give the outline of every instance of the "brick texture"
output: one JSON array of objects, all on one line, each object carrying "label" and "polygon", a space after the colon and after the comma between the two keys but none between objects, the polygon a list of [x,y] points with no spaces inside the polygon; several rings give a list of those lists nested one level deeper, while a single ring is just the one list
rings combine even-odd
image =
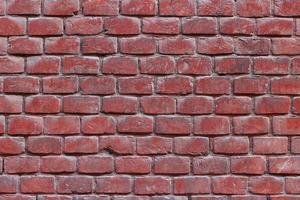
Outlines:
[{"label": "brick texture", "polygon": [[0,0],[0,200],[300,200],[300,6],[300,0]]}]

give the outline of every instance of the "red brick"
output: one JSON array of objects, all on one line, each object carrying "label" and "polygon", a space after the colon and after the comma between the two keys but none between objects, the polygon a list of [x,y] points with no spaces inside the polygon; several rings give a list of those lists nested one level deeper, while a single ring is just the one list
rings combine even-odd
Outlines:
[{"label": "red brick", "polygon": [[58,77],[54,76],[52,77],[48,77],[43,79],[43,91],[44,93],[57,94],[64,94],[73,93],[77,92],[77,78],[72,76]]},{"label": "red brick", "polygon": [[72,56],[68,56],[63,58],[63,73],[66,74],[97,74],[99,70],[100,62],[98,58],[96,57],[88,57]]},{"label": "red brick", "polygon": [[235,97],[223,96],[225,97],[220,97],[216,99],[215,103],[216,105],[215,112],[218,114],[249,114],[251,111],[252,107],[252,103],[251,98],[247,97]]},{"label": "red brick", "polygon": [[141,134],[152,133],[153,129],[153,119],[149,117],[138,116],[138,115],[136,116],[132,116],[122,117],[118,119],[118,123],[117,128],[118,126],[118,131],[122,133]]},{"label": "red brick", "polygon": [[266,177],[251,177],[249,180],[249,189],[252,193],[257,194],[279,194],[283,192],[283,182],[280,178],[268,176],[264,176]]},{"label": "red brick", "polygon": [[225,195],[234,194],[244,194],[246,193],[247,185],[247,179],[246,177],[234,176],[225,176],[221,177],[214,177],[212,180],[212,189],[215,194],[227,194]]},{"label": "red brick", "polygon": [[[16,193],[17,191],[18,180],[16,176],[3,175],[1,176],[0,177],[0,193]],[[0,196],[4,196],[3,194]]]},{"label": "red brick", "polygon": [[151,170],[151,164],[152,160],[148,157],[144,157],[138,156],[140,157],[131,156],[127,156],[125,157],[120,157],[116,158],[115,162],[116,172],[122,174],[149,174]]},{"label": "red brick", "polygon": [[26,27],[26,19],[22,17],[10,17],[2,16],[4,17],[0,17],[0,35],[3,36],[10,36],[25,35]]},{"label": "red brick", "polygon": [[140,33],[141,29],[140,26],[141,28],[140,20],[136,18],[126,17],[110,17],[112,18],[108,18],[104,19],[104,29],[106,30],[106,34],[111,35],[136,35]]},{"label": "red brick", "polygon": [[187,155],[196,155],[207,154],[209,149],[209,141],[207,138],[199,137],[188,138],[186,137],[179,137],[174,139],[174,151],[176,154]]},{"label": "red brick", "polygon": [[148,16],[151,16],[156,14],[156,1],[154,0],[146,0],[142,1],[136,0],[123,0],[121,3],[121,14],[128,15]]},{"label": "red brick", "polygon": [[293,175],[300,174],[299,165],[300,161],[300,157],[296,156],[291,156],[287,157],[283,156],[284,157],[275,157],[269,158],[269,170],[270,174],[284,174]]},{"label": "red brick", "polygon": [[140,64],[140,70],[142,74],[171,74],[175,72],[175,60],[173,57],[165,56],[157,56],[153,57],[142,58],[139,60]]},{"label": "red brick", "polygon": [[135,138],[130,136],[103,136],[99,138],[99,147],[100,151],[107,150],[105,151],[111,152],[118,155],[124,155],[133,154],[135,150]]},{"label": "red brick", "polygon": [[6,74],[15,73],[20,73],[24,72],[24,58],[8,56],[2,56],[4,57],[0,57],[0,73]]},{"label": "red brick", "polygon": [[214,54],[216,55],[223,54],[229,54],[233,53],[234,49],[233,42],[232,38],[226,37],[213,37],[209,38],[199,38],[197,41],[197,52],[201,54],[206,54],[210,55]]},{"label": "red brick", "polygon": [[35,173],[39,171],[40,167],[40,161],[39,157],[31,156],[23,156],[21,157],[17,156],[14,156],[10,157],[6,157],[4,160],[4,172],[8,173],[9,174],[18,174]]},{"label": "red brick", "polygon": [[285,78],[276,78],[271,81],[271,93],[274,94],[289,94],[291,95],[296,94],[300,94],[300,87],[299,82],[300,84],[300,78],[296,77],[289,77]]},{"label": "red brick", "polygon": [[147,155],[152,155],[167,154],[171,152],[172,148],[172,139],[168,138],[153,136],[149,137],[137,138],[137,152],[138,154]]},{"label": "red brick", "polygon": [[241,77],[234,80],[234,93],[239,94],[263,94],[267,93],[268,89],[268,79],[264,77],[258,77],[252,76],[254,77]]},{"label": "red brick", "polygon": [[159,14],[162,16],[191,16],[195,15],[196,11],[196,2],[192,0],[174,0],[176,1],[170,0],[160,0],[159,3]]},{"label": "red brick", "polygon": [[299,58],[295,58],[293,59],[292,60],[291,73],[294,74],[300,74],[300,59]]},{"label": "red brick", "polygon": [[72,197],[64,195],[40,195],[39,198],[39,200],[73,200],[71,199]]},{"label": "red brick", "polygon": [[127,194],[131,192],[132,190],[132,181],[130,177],[126,176],[118,176],[114,175],[116,176],[103,176],[96,179],[96,185],[95,189],[96,193],[105,194]]},{"label": "red brick", "polygon": [[66,34],[71,35],[92,35],[99,34],[103,29],[103,23],[102,18],[94,17],[71,17],[73,18],[68,18],[65,23],[65,30]]},{"label": "red brick", "polygon": [[263,158],[265,157],[253,156],[247,156],[243,157],[232,157],[231,160],[231,172],[234,174],[244,174],[257,175],[261,175],[265,173],[266,171],[266,160]]},{"label": "red brick", "polygon": [[171,18],[144,18],[143,21],[142,31],[145,33],[160,34],[173,35],[179,34],[180,30],[179,24],[179,20],[177,18],[173,18],[169,17]]},{"label": "red brick", "polygon": [[79,1],[77,0],[57,0],[53,1],[49,0],[44,0],[44,13],[45,15],[60,16],[71,16],[75,14],[79,11]]},{"label": "red brick", "polygon": [[213,149],[214,153],[223,154],[243,154],[248,153],[249,149],[249,139],[246,137],[240,137],[234,136],[236,137],[229,136],[225,136],[227,137],[218,137],[214,138],[213,143]]},{"label": "red brick", "polygon": [[55,96],[45,95],[37,95],[33,96],[27,97],[25,99],[25,112],[30,113],[38,113],[42,114],[51,113],[56,113],[60,112],[60,100],[59,98]]},{"label": "red brick", "polygon": [[255,113],[258,114],[288,114],[291,108],[291,100],[289,97],[281,96],[265,96],[261,97],[257,97],[255,100]]},{"label": "red brick", "polygon": [[27,149],[30,153],[37,154],[43,154],[41,155],[48,154],[61,154],[62,152],[62,139],[58,137],[40,136],[36,137],[29,137],[27,141]]},{"label": "red brick", "polygon": [[78,37],[68,36],[64,36],[66,37],[59,37],[61,38],[56,37],[52,38],[47,38],[45,41],[45,52],[49,54],[75,54],[79,53],[80,49],[80,42]]},{"label": "red brick", "polygon": [[300,16],[300,10],[298,9],[300,4],[299,3],[298,1],[288,0],[275,0],[274,3],[274,14],[280,16]]},{"label": "red brick", "polygon": [[220,32],[224,34],[233,35],[253,35],[255,32],[256,31],[255,22],[253,19],[242,18],[238,18],[234,17],[235,18],[221,18],[220,21]]},{"label": "red brick", "polygon": [[5,55],[7,52],[8,46],[8,42],[7,38],[0,38],[0,55]]},{"label": "red brick", "polygon": [[51,36],[62,35],[63,33],[63,20],[59,18],[41,17],[42,18],[37,18],[29,19],[28,24],[28,34],[34,36]]},{"label": "red brick", "polygon": [[23,98],[19,96],[7,95],[1,95],[0,98],[0,113],[11,113],[9,114],[16,113],[20,113],[22,112],[23,102]]},{"label": "red brick", "polygon": [[210,179],[207,177],[198,177],[194,176],[192,177],[183,177],[175,178],[174,181],[174,194],[181,194],[179,195],[188,194],[206,194],[210,193],[211,188],[210,187]]},{"label": "red brick", "polygon": [[44,118],[44,132],[45,134],[54,135],[65,135],[76,134],[80,133],[80,121],[79,117],[75,116],[49,116]]},{"label": "red brick", "polygon": [[3,155],[15,155],[23,153],[25,149],[25,143],[24,138],[18,138],[12,137],[14,138],[8,137],[1,137],[0,140],[0,154]]},{"label": "red brick", "polygon": [[273,120],[273,131],[275,135],[298,135],[300,134],[299,131],[300,127],[299,122],[300,124],[300,118],[296,117],[274,117]]},{"label": "red brick", "polygon": [[68,173],[75,172],[76,170],[76,158],[63,156],[49,156],[45,157],[42,157],[41,160],[41,172],[46,173]]},{"label": "red brick", "polygon": [[118,83],[119,85],[119,93],[122,94],[128,94],[143,95],[152,94],[153,90],[153,80],[151,77],[141,76],[137,76],[139,77],[125,78],[120,78]]},{"label": "red brick", "polygon": [[291,140],[291,152],[297,154],[299,154],[300,152],[300,148],[298,147],[300,147],[299,143],[300,145],[299,141],[300,143],[300,138],[298,137],[292,137]]},{"label": "red brick", "polygon": [[258,154],[266,155],[273,154],[283,154],[288,152],[288,138],[286,137],[254,137],[253,140],[253,153]]},{"label": "red brick", "polygon": [[245,74],[249,73],[251,62],[249,58],[247,57],[224,57],[222,58],[217,58],[215,61],[215,69],[217,73],[222,74]]},{"label": "red brick", "polygon": [[[1,117],[0,118],[0,135],[2,135],[5,131],[7,124],[6,126],[5,117],[3,116]],[[1,170],[1,165],[0,168]]]},{"label": "red brick", "polygon": [[265,134],[269,132],[269,119],[266,117],[252,116],[246,117],[237,117],[233,118],[233,121],[234,133],[240,135],[256,135]]},{"label": "red brick", "polygon": [[229,118],[220,116],[198,116],[200,117],[196,117],[194,123],[194,133],[197,135],[225,135],[230,133],[230,122]]},{"label": "red brick", "polygon": [[138,109],[138,103],[137,98],[131,97],[119,97],[115,96],[117,97],[106,97],[102,99],[102,108],[101,110],[105,113],[115,113],[130,114],[137,113]]},{"label": "red brick", "polygon": [[170,77],[166,77],[158,78],[157,83],[157,93],[162,94],[176,94],[185,95],[191,93],[193,89],[192,79],[190,77],[184,76],[168,76]]},{"label": "red brick", "polygon": [[185,57],[181,57],[177,60],[176,65],[178,72],[178,73],[182,74],[197,75],[207,75],[211,74],[212,68],[212,60],[208,57],[203,56],[199,57],[195,57],[183,56]]},{"label": "red brick", "polygon": [[34,56],[36,57],[31,57],[27,58],[27,61],[26,72],[30,74],[58,74],[60,69],[60,58],[52,56],[40,56],[42,57]]},{"label": "red brick", "polygon": [[271,45],[270,40],[265,38],[258,38],[252,39],[254,38],[239,38],[235,40],[235,50],[238,55],[242,55],[240,54],[247,55],[267,55],[270,53]]},{"label": "red brick", "polygon": [[181,114],[187,114],[191,115],[202,114],[208,114],[213,112],[213,99],[212,99],[209,97],[187,97],[185,98],[181,98],[177,100],[177,112]]},{"label": "red brick", "polygon": [[42,39],[38,38],[17,37],[16,37],[10,37],[8,41],[9,45],[8,49],[8,53],[12,54],[31,55],[42,54],[43,52],[43,43]]},{"label": "red brick", "polygon": [[8,93],[32,93],[30,94],[38,93],[39,91],[39,81],[37,78],[26,76],[28,77],[24,77],[16,76],[14,77],[8,77],[4,78],[3,83],[3,92]]},{"label": "red brick", "polygon": [[260,17],[269,16],[270,14],[271,3],[270,0],[238,0],[237,3],[237,13],[239,16],[246,17]]},{"label": "red brick", "polygon": [[159,114],[174,114],[176,111],[176,102],[174,98],[161,96],[157,96],[153,97],[142,97],[140,102],[142,111],[146,114],[158,115]]},{"label": "red brick", "polygon": [[295,55],[299,54],[300,50],[299,46],[300,40],[297,38],[278,38],[272,40],[272,51],[274,55],[283,55],[281,54],[288,55]]},{"label": "red brick", "polygon": [[83,176],[59,176],[61,177],[57,177],[57,181],[56,183],[57,188],[57,192],[63,194],[73,194],[71,193],[80,194],[91,193],[93,189],[93,180],[91,177]]},{"label": "red brick", "polygon": [[258,19],[257,24],[258,29],[257,32],[258,35],[268,35],[272,36],[283,35],[292,35],[293,33],[293,20],[287,19],[283,19],[277,18],[279,19],[273,18],[275,19]]},{"label": "red brick", "polygon": [[99,37],[99,36],[97,37],[91,37],[83,38],[82,41],[82,53],[85,54],[104,54],[102,55],[109,54],[113,54],[117,52],[117,42],[116,38],[103,37]]},{"label": "red brick", "polygon": [[196,80],[195,87],[196,87],[195,92],[197,94],[203,94],[216,95],[229,94],[231,89],[230,80],[229,78],[223,77],[204,77],[206,78],[201,78]]},{"label": "red brick", "polygon": [[290,178],[285,178],[285,189],[288,194],[298,194],[300,193],[299,188],[300,181],[298,177],[292,177]]},{"label": "red brick", "polygon": [[206,0],[204,1],[199,1],[198,4],[198,15],[203,16],[233,16],[234,12],[234,1],[232,0]]},{"label": "red brick", "polygon": [[230,170],[230,163],[228,158],[224,157],[213,156],[211,157],[196,157],[193,161],[193,173],[199,175],[210,175],[227,174]]},{"label": "red brick", "polygon": [[188,157],[174,156],[169,156],[167,157],[156,157],[156,158],[154,162],[154,173],[157,174],[166,174],[164,175],[173,174],[178,174],[176,175],[183,174],[188,174],[190,171],[190,161]]},{"label": "red brick", "polygon": [[174,116],[172,117],[157,117],[156,120],[156,130],[155,130],[157,134],[168,135],[189,135],[192,131],[192,123],[191,118],[187,117],[180,117]]},{"label": "red brick", "polygon": [[297,97],[293,99],[293,108],[292,108],[294,113],[299,113],[300,111],[300,98],[297,98]]},{"label": "red brick", "polygon": [[80,88],[83,94],[97,94],[106,95],[113,94],[115,93],[116,83],[115,79],[112,77],[106,76],[102,76],[100,77],[85,77],[80,79]]},{"label": "red brick", "polygon": [[82,136],[75,136],[73,137],[69,137],[65,138],[64,151],[64,152],[69,154],[72,153],[97,153],[98,151],[98,138],[93,136],[88,137]]},{"label": "red brick", "polygon": [[116,124],[115,120],[111,117],[105,116],[86,116],[82,118],[81,121],[82,132],[89,135],[92,134],[97,134],[95,135],[102,134],[108,134],[115,133],[116,131]]},{"label": "red brick", "polygon": [[182,24],[182,30],[183,34],[196,34],[211,35],[215,35],[217,32],[217,28],[216,30],[217,25],[216,20],[213,18],[192,18],[188,19],[183,19]]},{"label": "red brick", "polygon": [[256,74],[260,74],[273,75],[271,74],[277,75],[286,74],[288,73],[289,63],[290,63],[288,58],[282,57],[260,57],[254,59],[254,73]]},{"label": "red brick", "polygon": [[48,193],[53,193],[55,192],[54,177],[46,176],[37,176],[33,177],[22,177],[20,180],[20,189],[22,193],[41,193],[39,194]]},{"label": "red brick", "polygon": [[10,135],[25,135],[23,136],[30,135],[38,135],[42,133],[43,131],[43,119],[39,117],[25,116],[10,116],[8,119],[8,126],[7,133]]},{"label": "red brick", "polygon": [[108,156],[83,156],[78,159],[78,170],[80,173],[95,174],[100,174],[111,173],[113,170],[113,158]]},{"label": "red brick", "polygon": [[154,38],[148,37],[146,37],[142,36],[144,37],[128,38],[124,38],[120,39],[120,52],[126,54],[134,54],[138,55],[149,54],[154,54],[156,50],[156,42]]},{"label": "red brick", "polygon": [[7,14],[26,15],[39,15],[41,12],[41,0],[26,0],[28,1],[20,0],[9,0],[7,3]]},{"label": "red brick", "polygon": [[82,5],[83,9],[83,14],[86,15],[95,15],[108,16],[117,15],[119,10],[119,1],[117,0],[84,0]]},{"label": "red brick", "polygon": [[140,195],[151,195],[158,194],[156,195],[169,194],[171,191],[171,180],[168,178],[157,176],[150,176],[146,177],[139,177],[135,179],[135,186],[134,193]]},{"label": "red brick", "polygon": [[1,195],[0,199],[3,200],[35,200],[36,198],[35,196],[27,195],[21,195],[15,194],[17,195],[11,194],[6,194],[8,195],[2,194],[4,195]]},{"label": "red brick", "polygon": [[65,113],[69,113],[94,114],[98,113],[100,110],[100,101],[98,97],[96,96],[68,96],[63,98],[63,110]]},{"label": "red brick", "polygon": [[134,75],[138,73],[138,60],[134,58],[130,57],[108,57],[110,58],[105,58],[103,62],[102,71],[105,74],[126,75]]}]

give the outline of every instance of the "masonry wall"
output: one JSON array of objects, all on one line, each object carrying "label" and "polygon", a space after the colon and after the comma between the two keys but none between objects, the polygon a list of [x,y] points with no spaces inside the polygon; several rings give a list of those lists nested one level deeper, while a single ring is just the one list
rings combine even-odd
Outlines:
[{"label": "masonry wall", "polygon": [[0,200],[227,200],[300,200],[300,142],[300,56],[300,19],[300,0],[91,0],[0,0]]}]

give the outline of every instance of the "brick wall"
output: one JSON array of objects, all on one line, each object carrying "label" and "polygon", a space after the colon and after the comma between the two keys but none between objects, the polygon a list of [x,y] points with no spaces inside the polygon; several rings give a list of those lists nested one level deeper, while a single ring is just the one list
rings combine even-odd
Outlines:
[{"label": "brick wall", "polygon": [[300,56],[300,19],[300,0],[295,0],[0,0],[0,200],[231,200],[300,200],[300,143]]}]

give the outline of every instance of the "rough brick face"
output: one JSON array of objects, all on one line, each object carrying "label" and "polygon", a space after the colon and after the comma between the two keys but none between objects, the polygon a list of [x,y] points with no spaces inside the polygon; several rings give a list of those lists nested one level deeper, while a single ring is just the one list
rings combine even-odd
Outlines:
[{"label": "rough brick face", "polygon": [[0,0],[0,200],[299,200],[300,190],[300,42],[300,0]]}]

